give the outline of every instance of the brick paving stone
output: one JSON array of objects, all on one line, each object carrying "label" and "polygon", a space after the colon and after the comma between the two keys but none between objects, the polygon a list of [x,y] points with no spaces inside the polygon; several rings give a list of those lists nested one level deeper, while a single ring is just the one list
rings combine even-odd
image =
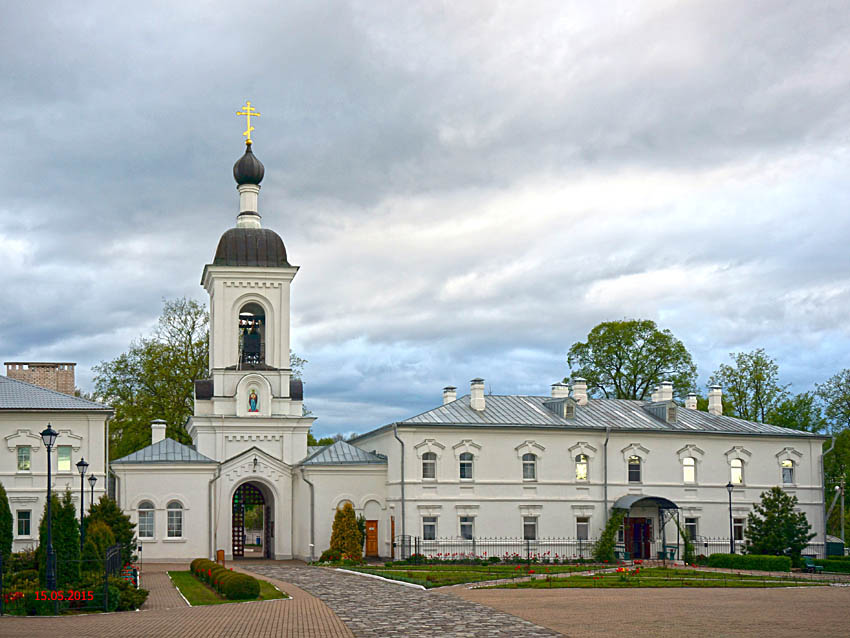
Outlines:
[{"label": "brick paving stone", "polygon": [[346,623],[356,637],[373,637],[431,638],[435,636],[509,638],[520,636],[532,638],[557,636],[561,634],[518,617],[456,596],[446,591],[425,591],[368,577],[337,571],[333,569],[291,564],[266,564],[242,564],[245,568],[264,576],[295,584],[321,599]]}]

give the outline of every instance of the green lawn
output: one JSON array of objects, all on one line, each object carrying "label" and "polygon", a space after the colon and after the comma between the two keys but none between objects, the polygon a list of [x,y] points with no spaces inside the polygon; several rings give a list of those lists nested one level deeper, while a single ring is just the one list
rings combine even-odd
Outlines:
[{"label": "green lawn", "polygon": [[529,570],[539,574],[548,569],[550,573],[567,573],[592,569],[594,565],[523,565],[519,566],[498,564],[485,566],[452,564],[432,565],[394,565],[390,567],[354,567],[350,569],[387,578],[421,585],[427,588],[508,578],[523,577],[529,575]]},{"label": "green lawn", "polygon": [[680,569],[660,567],[641,569],[639,574],[631,574],[627,576],[614,572],[601,573],[594,576],[580,575],[564,578],[552,578],[538,577],[534,580],[495,586],[493,588],[627,588],[631,587],[646,588],[667,588],[671,587],[748,588],[801,586],[823,586],[829,583],[797,578],[790,575],[786,577],[767,577],[703,571],[696,569]]},{"label": "green lawn", "polygon": [[[177,588],[192,606],[231,603],[245,601],[233,601],[223,598],[213,589],[193,576],[190,571],[170,571],[168,574]],[[277,589],[270,583],[261,579],[257,579],[260,585],[260,596],[255,600],[268,600],[284,598],[289,596]]]}]

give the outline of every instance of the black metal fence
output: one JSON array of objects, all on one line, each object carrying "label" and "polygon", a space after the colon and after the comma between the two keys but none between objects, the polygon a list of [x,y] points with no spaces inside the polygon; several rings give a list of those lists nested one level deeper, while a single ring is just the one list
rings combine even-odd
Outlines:
[{"label": "black metal fence", "polygon": [[138,585],[137,574],[124,574],[122,568],[121,545],[117,544],[107,548],[105,558],[89,560],[65,560],[60,557],[56,559],[57,588],[53,591],[41,585],[44,577],[42,568],[22,570],[14,573],[0,562],[0,615],[55,615],[69,610],[78,611],[108,611],[114,609],[118,602],[118,590],[108,582],[110,578],[129,577]]},{"label": "black metal fence", "polygon": [[[398,536],[395,540],[395,558],[405,560],[416,553],[430,560],[454,560],[498,558],[502,561],[565,562],[592,559],[596,539],[558,538],[544,538],[533,540],[510,538],[487,537],[466,539],[460,538],[443,538],[428,540],[415,536]],[[669,542],[662,539],[628,545],[622,542],[615,544],[615,556],[622,560],[646,559],[659,560],[683,560],[685,555],[684,539],[673,538]],[[717,538],[699,537],[693,542],[695,556],[731,552],[732,545],[728,538]],[[809,544],[801,555],[814,558],[825,558],[824,544],[815,542]],[[744,553],[744,541],[734,541],[734,553]]]}]

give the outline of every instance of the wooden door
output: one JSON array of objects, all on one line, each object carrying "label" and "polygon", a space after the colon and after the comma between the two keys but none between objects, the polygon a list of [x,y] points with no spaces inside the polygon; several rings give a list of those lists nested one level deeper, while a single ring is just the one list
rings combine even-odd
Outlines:
[{"label": "wooden door", "polygon": [[378,520],[366,520],[366,550],[365,552],[366,556],[378,556]]}]

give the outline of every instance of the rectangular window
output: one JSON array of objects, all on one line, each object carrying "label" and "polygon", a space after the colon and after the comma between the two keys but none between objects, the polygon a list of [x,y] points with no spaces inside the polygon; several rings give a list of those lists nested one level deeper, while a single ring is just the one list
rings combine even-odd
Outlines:
[{"label": "rectangular window", "polygon": [[57,451],[57,472],[71,472],[71,456],[72,446],[58,446]]},{"label": "rectangular window", "polygon": [[17,446],[17,467],[18,471],[31,471],[31,446]]},{"label": "rectangular window", "polygon": [[154,510],[140,510],[138,517],[138,534],[139,538],[154,538]]},{"label": "rectangular window", "polygon": [[639,457],[635,456],[630,456],[628,462],[628,481],[631,483],[641,483],[641,461]]},{"label": "rectangular window", "polygon": [[463,480],[471,480],[473,477],[473,455],[469,453],[462,453],[459,458],[459,478]]},{"label": "rectangular window", "polygon": [[589,540],[589,517],[578,517],[576,520],[576,536],[578,540]]},{"label": "rectangular window", "polygon": [[466,516],[460,516],[460,533],[462,538],[467,540],[471,540],[474,535],[474,517]]},{"label": "rectangular window", "polygon": [[182,509],[167,509],[167,536],[170,538],[182,538],[182,532],[183,514]]},{"label": "rectangular window", "polygon": [[624,524],[622,525],[621,525],[617,532],[617,542],[620,543],[624,543],[625,535],[625,528]]},{"label": "rectangular window", "polygon": [[423,540],[435,540],[437,536],[437,517],[422,517],[422,528]]},{"label": "rectangular window", "polygon": [[697,538],[698,530],[698,518],[685,518],[685,530],[691,542]]},{"label": "rectangular window", "polygon": [[794,484],[794,465],[793,461],[789,460],[783,460],[782,463],[782,478],[783,484]]},{"label": "rectangular window", "polygon": [[733,536],[735,541],[744,541],[744,531],[746,523],[746,518],[733,518]]},{"label": "rectangular window", "polygon": [[524,540],[537,540],[537,517],[533,516],[525,516],[523,519],[523,536]]},{"label": "rectangular window", "polygon": [[16,512],[17,516],[17,536],[27,537],[31,536],[31,511],[27,510],[19,510]]}]

